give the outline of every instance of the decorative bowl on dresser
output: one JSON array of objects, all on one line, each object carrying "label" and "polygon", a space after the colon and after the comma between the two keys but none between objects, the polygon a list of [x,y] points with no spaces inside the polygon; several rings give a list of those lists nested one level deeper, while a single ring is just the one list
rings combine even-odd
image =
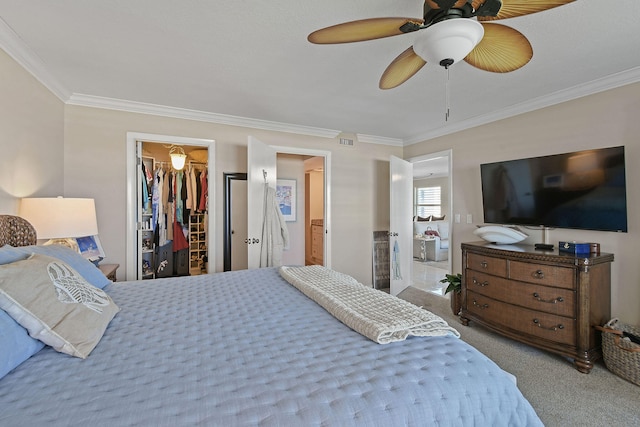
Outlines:
[{"label": "decorative bowl on dresser", "polygon": [[500,334],[527,344],[571,358],[579,372],[589,373],[595,360],[602,357],[600,335],[593,326],[605,324],[610,318],[610,271],[614,256],[608,253],[577,255],[560,253],[556,250],[540,251],[529,245],[498,245],[485,242],[462,243],[462,261],[463,265],[461,322],[465,326],[474,321]]}]

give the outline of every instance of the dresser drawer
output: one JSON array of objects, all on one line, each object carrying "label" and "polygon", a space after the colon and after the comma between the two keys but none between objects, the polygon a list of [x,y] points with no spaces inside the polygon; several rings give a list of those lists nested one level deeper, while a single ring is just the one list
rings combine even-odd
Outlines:
[{"label": "dresser drawer", "polygon": [[534,264],[516,261],[511,261],[509,268],[509,277],[512,279],[526,282],[559,287],[569,289],[575,289],[575,277],[574,270],[571,268],[538,264]]},{"label": "dresser drawer", "polygon": [[498,276],[507,277],[507,260],[473,253],[468,253],[467,258],[467,268]]},{"label": "dresser drawer", "polygon": [[467,290],[501,301],[553,314],[570,317],[575,317],[575,291],[526,283],[497,277],[467,269],[464,280]]},{"label": "dresser drawer", "polygon": [[509,304],[495,300],[474,292],[468,291],[466,301],[466,308],[468,312],[482,319],[486,322],[505,329],[509,329],[536,337],[567,345],[575,345],[576,339],[576,332],[575,321],[571,318],[540,312],[522,307]]}]

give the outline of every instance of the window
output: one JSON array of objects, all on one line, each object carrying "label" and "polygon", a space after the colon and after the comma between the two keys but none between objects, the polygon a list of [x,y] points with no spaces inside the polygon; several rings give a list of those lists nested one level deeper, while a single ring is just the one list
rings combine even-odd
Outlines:
[{"label": "window", "polygon": [[433,187],[419,187],[414,189],[414,207],[415,215],[425,217],[432,215],[441,216],[441,186],[435,186]]}]

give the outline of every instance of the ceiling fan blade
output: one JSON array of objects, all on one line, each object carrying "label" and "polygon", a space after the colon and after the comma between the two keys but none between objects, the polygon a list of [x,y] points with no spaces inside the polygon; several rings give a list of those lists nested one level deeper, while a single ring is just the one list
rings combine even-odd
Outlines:
[{"label": "ceiling fan blade", "polygon": [[381,77],[379,84],[379,89],[389,89],[397,87],[406,81],[418,72],[426,63],[423,59],[416,54],[411,46],[394,59],[386,69]]},{"label": "ceiling fan blade", "polygon": [[328,27],[312,32],[308,37],[309,42],[317,44],[336,44],[370,40],[388,37],[402,34],[409,32],[416,31],[424,21],[421,19],[396,17],[398,18],[374,18],[348,22]]},{"label": "ceiling fan blade", "polygon": [[[564,5],[576,0],[502,0],[502,5],[497,15],[495,16],[478,16],[478,21],[487,21],[511,18],[526,15],[543,11]],[[485,1],[479,0],[474,0],[473,5],[475,10]]]},{"label": "ceiling fan blade", "polygon": [[530,43],[524,35],[518,31],[510,27],[499,24],[487,24],[483,23],[484,31],[484,36],[480,43],[471,51],[464,60],[471,65],[482,70],[499,73],[504,73],[516,70],[527,64],[533,56],[533,50]]}]

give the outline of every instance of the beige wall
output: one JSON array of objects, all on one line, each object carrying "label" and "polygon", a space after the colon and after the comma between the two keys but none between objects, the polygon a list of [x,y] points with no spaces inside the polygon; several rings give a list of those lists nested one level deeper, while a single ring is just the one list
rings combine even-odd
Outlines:
[{"label": "beige wall", "polygon": [[215,140],[216,161],[212,197],[215,208],[216,258],[214,263],[216,271],[222,271],[222,172],[246,172],[247,139],[250,134],[268,145],[301,147],[331,151],[332,155],[332,249],[332,267],[350,274],[363,283],[371,284],[371,246],[373,229],[388,229],[389,203],[389,179],[388,160],[390,155],[402,156],[402,148],[371,144],[358,144],[354,147],[343,147],[332,139],[252,129],[187,120],[76,106],[67,106],[65,112],[65,163],[64,176],[66,196],[95,197],[101,241],[110,262],[120,263],[123,272],[125,268],[126,198],[126,133],[133,132],[210,139]]},{"label": "beige wall", "polygon": [[19,198],[33,196],[43,197],[64,195],[63,169],[64,119],[64,104],[4,52],[0,49],[0,154],[0,213],[17,214]]},{"label": "beige wall", "polygon": [[[461,272],[461,257],[460,242],[478,240],[472,232],[476,224],[482,223],[482,203],[479,164],[493,161],[554,154],[585,149],[625,145],[628,216],[628,233],[620,233],[557,229],[550,231],[549,238],[551,244],[563,240],[599,242],[603,252],[615,253],[615,261],[612,266],[612,314],[631,324],[640,324],[640,266],[637,247],[640,236],[640,198],[634,184],[640,180],[640,126],[637,114],[640,109],[640,82],[511,118],[406,147],[403,156],[409,158],[422,154],[452,149],[453,169],[453,213],[460,213],[463,219],[469,213],[473,215],[474,224],[466,224],[464,220],[458,224],[453,224],[452,244],[454,272]],[[533,243],[541,241],[542,232],[534,230],[526,230],[531,237],[526,241]]]}]

